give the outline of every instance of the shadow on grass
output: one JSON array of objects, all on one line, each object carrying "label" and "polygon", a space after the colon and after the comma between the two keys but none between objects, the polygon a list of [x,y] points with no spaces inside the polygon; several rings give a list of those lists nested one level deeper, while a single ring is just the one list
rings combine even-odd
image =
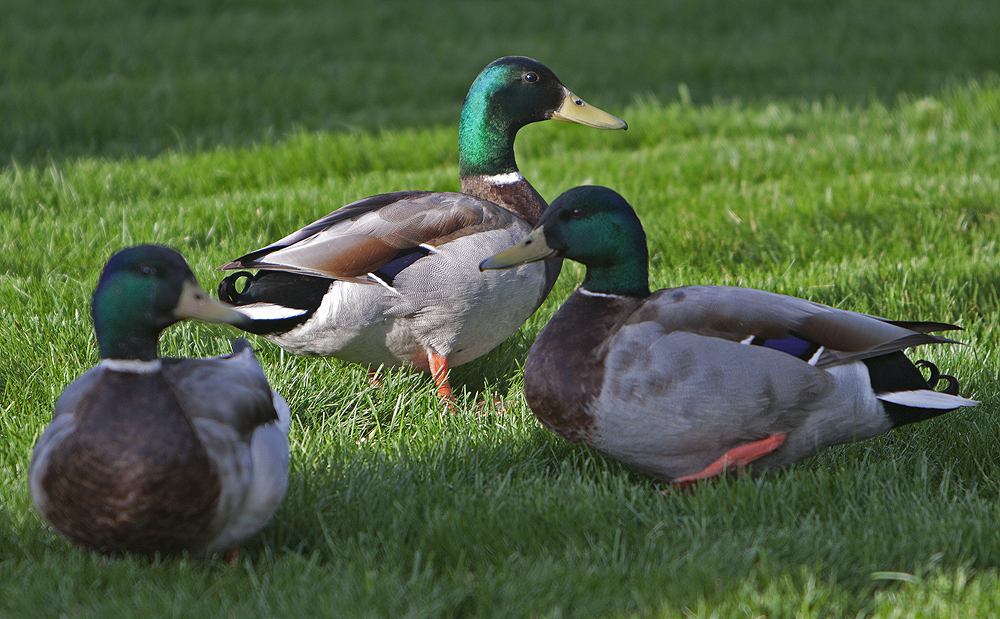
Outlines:
[{"label": "shadow on grass", "polygon": [[[610,604],[604,612],[632,603],[646,609],[751,600],[754,607],[775,609],[793,601],[822,609],[831,605],[857,612],[881,592],[899,584],[879,573],[911,574],[915,582],[933,571],[988,567],[1000,549],[978,519],[992,513],[992,499],[963,484],[961,471],[930,468],[919,454],[909,459],[892,458],[893,442],[869,450],[859,445],[760,479],[727,479],[702,487],[697,493],[660,496],[660,485],[588,450],[558,440],[539,428],[521,440],[504,445],[468,443],[449,435],[420,453],[344,452],[294,472],[287,498],[274,523],[248,545],[249,557],[300,557],[340,574],[359,571],[376,578],[413,578],[416,564],[427,571],[428,585],[467,591],[478,605],[512,587],[524,595],[552,595],[551,604]],[[933,523],[920,514],[930,510],[941,518]]]}]

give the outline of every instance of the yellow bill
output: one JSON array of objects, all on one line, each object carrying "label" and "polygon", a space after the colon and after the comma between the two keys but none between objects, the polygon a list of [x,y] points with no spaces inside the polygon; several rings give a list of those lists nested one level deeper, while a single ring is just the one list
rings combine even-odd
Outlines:
[{"label": "yellow bill", "polygon": [[480,271],[492,269],[504,269],[556,257],[557,251],[548,247],[545,240],[543,226],[539,226],[530,232],[520,243],[481,262],[479,266]]},{"label": "yellow bill", "polygon": [[588,104],[567,89],[562,105],[553,113],[552,118],[602,129],[627,129],[627,122]]},{"label": "yellow bill", "polygon": [[183,284],[180,298],[173,314],[179,319],[194,319],[206,322],[225,323],[237,326],[245,325],[250,323],[250,318],[235,310],[229,305],[213,298],[194,280],[186,280]]}]

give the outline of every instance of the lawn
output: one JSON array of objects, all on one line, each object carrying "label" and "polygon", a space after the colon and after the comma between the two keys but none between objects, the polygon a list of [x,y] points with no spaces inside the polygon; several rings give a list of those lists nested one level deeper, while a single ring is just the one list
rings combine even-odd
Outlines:
[{"label": "lawn", "polygon": [[[0,8],[0,432],[0,617],[494,616],[901,617],[1000,616],[1000,402],[995,391],[1000,365],[1000,81],[995,74],[1000,7],[986,2],[640,2],[613,11],[607,3],[440,3],[419,8],[401,2],[349,8],[322,2],[12,2]],[[913,350],[961,379],[963,394],[983,404],[862,443],[830,449],[801,464],[760,479],[727,479],[688,495],[661,495],[662,485],[542,429],[524,403],[520,371],[533,338],[583,275],[569,264],[545,306],[498,350],[451,373],[462,405],[456,414],[441,409],[428,376],[391,371],[380,389],[370,386],[363,369],[333,360],[293,357],[254,337],[267,376],[293,407],[290,489],[273,522],[247,543],[239,563],[101,558],[76,550],[50,530],[32,509],[25,476],[32,449],[62,388],[97,361],[88,303],[100,269],[113,250],[144,241],[179,248],[208,290],[220,280],[214,267],[285,234],[358,197],[402,189],[458,190],[457,117],[466,89],[483,65],[506,53],[531,55],[548,64],[576,94],[630,122],[628,132],[600,132],[561,123],[541,123],[522,130],[516,150],[521,169],[546,199],[584,182],[613,186],[635,206],[650,238],[653,288],[697,283],[752,286],[890,318],[952,321],[963,345]],[[232,328],[183,324],[168,330],[160,345],[164,354],[196,356],[225,352]],[[482,413],[476,401],[505,398],[504,414]]]}]

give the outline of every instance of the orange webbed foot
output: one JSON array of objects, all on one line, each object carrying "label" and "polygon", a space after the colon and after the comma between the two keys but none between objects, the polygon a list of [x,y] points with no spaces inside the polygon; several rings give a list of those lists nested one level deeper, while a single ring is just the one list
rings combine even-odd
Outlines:
[{"label": "orange webbed foot", "polygon": [[438,354],[432,350],[428,350],[427,355],[430,372],[437,388],[437,394],[441,400],[446,410],[453,412],[457,412],[457,408],[454,403],[452,390],[448,378],[448,365],[447,358]]},{"label": "orange webbed foot", "polygon": [[776,450],[783,445],[787,437],[787,433],[778,433],[761,440],[741,445],[729,450],[718,459],[701,471],[697,473],[676,478],[669,485],[669,490],[686,490],[700,481],[718,477],[727,471],[733,469],[742,471],[750,463]]},{"label": "orange webbed foot", "polygon": [[[446,357],[429,350],[427,353],[429,368],[437,389],[437,393],[445,409],[450,412],[458,412],[458,408],[455,404],[453,392],[448,379],[448,363]],[[490,403],[483,401],[476,403],[475,407],[478,412],[484,414],[492,412],[502,415],[505,411],[506,406],[502,397],[494,398],[491,408]]]}]

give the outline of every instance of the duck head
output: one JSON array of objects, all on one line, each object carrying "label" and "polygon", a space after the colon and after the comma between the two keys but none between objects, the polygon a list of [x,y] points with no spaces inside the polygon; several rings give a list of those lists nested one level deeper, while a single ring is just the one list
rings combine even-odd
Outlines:
[{"label": "duck head", "polygon": [[648,250],[642,225],[629,203],[615,191],[601,186],[582,186],[568,190],[557,198],[546,210],[538,224],[519,244],[480,263],[480,270],[509,268],[523,264],[553,258],[566,258],[584,264],[588,269],[581,287],[590,292],[604,294],[645,296],[649,295],[648,278]]},{"label": "duck head", "polygon": [[473,176],[506,174],[517,171],[513,150],[514,137],[519,129],[530,123],[551,119],[563,120],[601,129],[626,129],[627,125],[624,121],[588,104],[565,87],[549,68],[537,61],[526,57],[512,56],[498,59],[486,67],[473,83],[463,105],[459,133],[460,174],[464,178]]},{"label": "duck head", "polygon": [[210,297],[198,283],[183,257],[173,249],[155,245],[141,245],[122,250],[111,257],[103,271],[93,296],[92,313],[101,358],[151,360],[157,358],[158,335],[165,328],[184,319],[233,324],[237,326],[249,324],[249,319],[225,304]]}]

